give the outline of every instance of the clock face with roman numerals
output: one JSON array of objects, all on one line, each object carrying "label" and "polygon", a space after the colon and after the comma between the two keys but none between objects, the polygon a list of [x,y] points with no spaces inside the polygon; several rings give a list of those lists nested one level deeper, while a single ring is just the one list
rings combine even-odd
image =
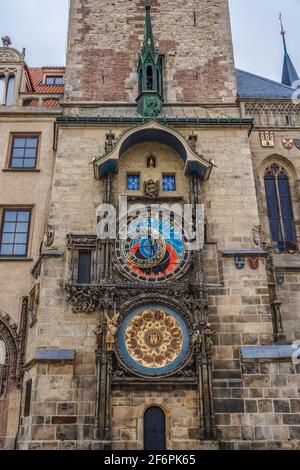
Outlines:
[{"label": "clock face with roman numerals", "polygon": [[143,281],[162,282],[170,279],[175,276],[180,276],[184,272],[189,256],[185,248],[185,243],[182,226],[176,221],[168,216],[164,218],[161,214],[149,215],[146,213],[130,219],[130,222],[120,227],[119,237],[116,247],[117,259],[122,270],[126,275],[132,279]]}]

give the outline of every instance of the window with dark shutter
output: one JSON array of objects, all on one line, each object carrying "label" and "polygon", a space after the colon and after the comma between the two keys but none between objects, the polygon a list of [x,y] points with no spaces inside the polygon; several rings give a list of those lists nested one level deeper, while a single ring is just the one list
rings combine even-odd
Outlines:
[{"label": "window with dark shutter", "polygon": [[91,280],[91,251],[87,250],[79,250],[78,257],[78,283],[81,284],[90,284]]},{"label": "window with dark shutter", "polygon": [[24,417],[28,417],[30,414],[31,401],[32,387],[32,379],[29,379],[26,383],[25,390],[25,394],[24,413]]}]

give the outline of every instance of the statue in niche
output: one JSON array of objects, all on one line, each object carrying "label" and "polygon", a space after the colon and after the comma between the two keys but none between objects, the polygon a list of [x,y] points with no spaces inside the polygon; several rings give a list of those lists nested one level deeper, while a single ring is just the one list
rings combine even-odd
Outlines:
[{"label": "statue in niche", "polygon": [[156,158],[152,155],[150,155],[147,159],[147,168],[156,168]]},{"label": "statue in niche", "polygon": [[144,183],[144,190],[145,196],[150,198],[153,199],[158,198],[159,194],[159,181],[157,181],[155,182],[152,178]]}]

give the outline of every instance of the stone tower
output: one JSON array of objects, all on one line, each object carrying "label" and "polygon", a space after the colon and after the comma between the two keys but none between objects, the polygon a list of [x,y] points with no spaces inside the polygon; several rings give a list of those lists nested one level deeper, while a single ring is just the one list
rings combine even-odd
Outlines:
[{"label": "stone tower", "polygon": [[[285,410],[277,387],[279,374],[294,374],[297,367],[291,364],[282,369],[272,362],[285,339],[272,259],[261,238],[259,213],[249,140],[253,122],[238,101],[227,0],[154,0],[150,3],[140,0],[71,0],[65,94],[61,104],[62,114],[56,118],[54,138],[55,164],[47,223],[51,236],[42,245],[39,258],[32,272],[39,295],[39,303],[34,322],[28,330],[22,409],[17,441],[19,448],[137,449],[154,450],[260,447],[257,441],[275,448],[277,439],[288,443],[287,427],[279,426],[275,415]],[[298,383],[285,379],[293,397]],[[184,229],[186,221],[193,230],[189,237]],[[124,198],[130,214],[122,213]],[[268,413],[265,422],[260,413]]]},{"label": "stone tower", "polygon": [[[230,27],[228,2],[223,0],[188,0],[184,2],[177,0],[152,0],[151,14],[153,19],[155,39],[163,59],[164,78],[166,101],[170,103],[197,103],[201,102],[218,103],[233,103],[236,98],[236,84]],[[121,102],[134,104],[138,91],[137,66],[144,32],[145,14],[145,0],[134,0],[110,2],[94,0],[73,0],[71,4],[68,47],[66,92],[65,99],[68,103],[102,102],[111,103]]]}]

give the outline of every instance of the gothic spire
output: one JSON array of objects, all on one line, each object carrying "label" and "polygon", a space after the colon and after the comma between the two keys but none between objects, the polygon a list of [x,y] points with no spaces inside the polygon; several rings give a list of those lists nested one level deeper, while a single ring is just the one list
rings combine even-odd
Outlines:
[{"label": "gothic spire", "polygon": [[299,80],[299,76],[293,64],[288,52],[286,40],[286,36],[285,38],[286,33],[283,26],[282,15],[281,13],[280,16],[281,30],[281,34],[283,38],[284,54],[284,58],[282,76],[282,83],[289,86],[293,86],[294,82],[298,81]]},{"label": "gothic spire", "polygon": [[157,53],[154,41],[154,37],[153,33],[151,15],[151,6],[148,1],[146,7],[146,15],[143,41],[141,53],[141,59],[145,61],[147,57],[149,53],[150,53],[154,61],[156,60],[158,54]]},{"label": "gothic spire", "polygon": [[163,60],[159,53],[158,48],[154,42],[154,37],[152,28],[151,13],[151,7],[148,0],[146,6],[146,14],[144,34],[140,55],[138,67],[138,72],[139,94],[137,99],[139,115],[152,118],[158,115],[161,111],[163,101]]}]

